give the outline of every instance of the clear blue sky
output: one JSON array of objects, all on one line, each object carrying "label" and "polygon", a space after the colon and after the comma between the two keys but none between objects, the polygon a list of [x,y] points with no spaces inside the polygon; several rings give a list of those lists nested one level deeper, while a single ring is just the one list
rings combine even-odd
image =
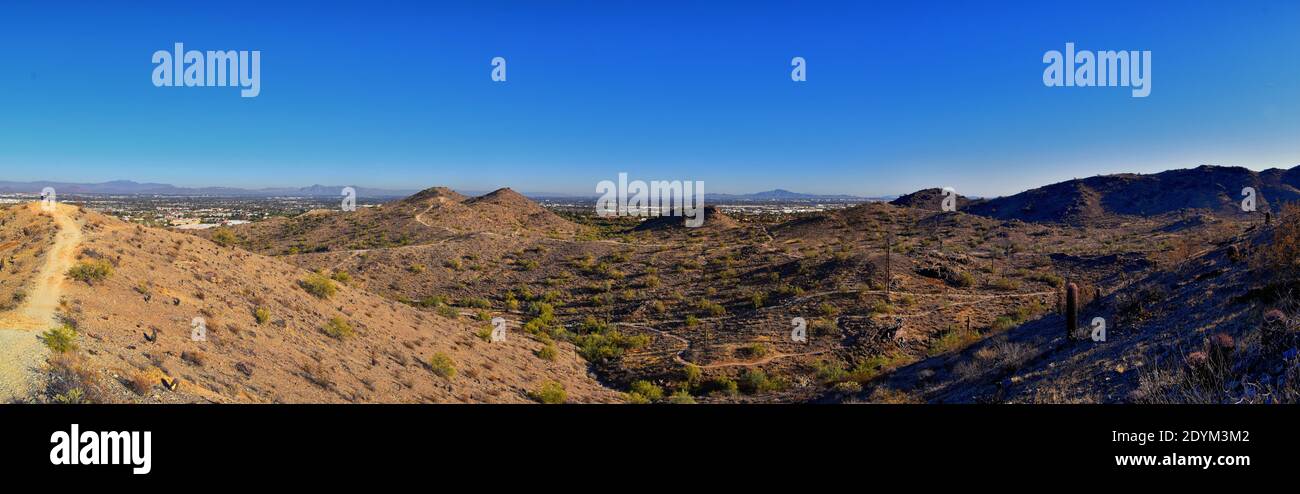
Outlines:
[{"label": "clear blue sky", "polygon": [[[704,180],[709,192],[749,192],[780,187],[804,192],[882,195],[947,185],[974,196],[1005,194],[1077,176],[1229,163],[1258,169],[1300,165],[1300,9],[1297,2],[788,2],[496,2],[205,2],[8,2],[0,3],[0,180],[152,181],[191,186],[296,186],[317,183],[409,188],[442,185],[478,190],[507,185],[526,192],[594,192],[595,183],[628,171],[634,178]],[[152,52],[170,49],[175,41],[198,50],[262,50],[261,96],[243,100],[233,88],[154,88]],[[1047,88],[1042,83],[1044,51],[1062,50],[1068,40],[1086,50],[1152,50],[1153,92],[1143,100],[1120,88]],[[789,63],[794,55],[808,59],[808,82],[791,83]],[[507,83],[490,81],[490,60],[497,55],[508,59]]]}]

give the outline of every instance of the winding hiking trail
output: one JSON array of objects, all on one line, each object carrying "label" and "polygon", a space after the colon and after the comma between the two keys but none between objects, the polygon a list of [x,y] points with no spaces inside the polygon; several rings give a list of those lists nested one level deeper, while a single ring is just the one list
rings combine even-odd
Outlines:
[{"label": "winding hiking trail", "polygon": [[44,362],[47,351],[38,338],[39,333],[50,328],[55,322],[56,311],[63,293],[64,275],[75,263],[77,250],[82,238],[81,228],[71,216],[76,210],[76,206],[58,205],[52,213],[41,213],[39,202],[28,205],[36,214],[50,214],[59,228],[53,244],[45,257],[45,263],[34,280],[26,298],[20,306],[12,311],[0,314],[0,404],[28,398],[39,378],[39,368]]}]

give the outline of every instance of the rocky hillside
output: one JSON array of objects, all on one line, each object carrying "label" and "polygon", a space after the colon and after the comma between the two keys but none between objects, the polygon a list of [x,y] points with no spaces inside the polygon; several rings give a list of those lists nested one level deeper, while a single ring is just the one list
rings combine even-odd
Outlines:
[{"label": "rocky hillside", "polygon": [[[66,399],[71,389],[80,389],[85,400],[116,402],[321,403],[345,402],[527,402],[547,382],[559,383],[573,402],[608,402],[618,397],[591,378],[570,344],[557,344],[552,360],[537,357],[544,345],[516,333],[500,343],[484,340],[486,323],[423,312],[352,286],[346,277],[316,274],[275,259],[179,233],[133,225],[92,212],[75,212],[83,237],[77,250],[77,265],[104,266],[97,274],[66,282],[59,311],[66,322],[77,331],[75,359],[51,358],[53,375],[43,399]],[[201,318],[206,340],[194,341],[195,318]]]},{"label": "rocky hillside", "polygon": [[1289,170],[1273,169],[1257,172],[1241,167],[1201,166],[1196,168],[1172,170],[1149,175],[1125,174],[1099,176],[1062,182],[1030,190],[1010,196],[975,202],[963,209],[969,213],[1003,219],[1075,223],[1103,220],[1121,216],[1151,216],[1188,209],[1203,210],[1229,215],[1244,215],[1240,207],[1243,187],[1253,187],[1257,192],[1257,211],[1277,211],[1280,204],[1300,199],[1300,167]]},{"label": "rocky hillside", "polygon": [[[882,378],[861,395],[832,397],[836,400],[862,400],[869,396],[906,396],[913,401],[953,403],[1294,403],[1300,400],[1300,361],[1295,357],[1300,340],[1300,300],[1295,299],[1300,282],[1294,267],[1300,252],[1300,230],[1292,214],[1270,227],[1257,225],[1177,262],[1130,280],[1121,274],[1098,282],[1098,296],[1078,310],[1081,332],[1076,340],[1067,338],[1064,314],[1055,310],[1009,331],[979,341],[958,352],[937,356],[899,369]],[[1095,317],[1105,319],[1106,341],[1094,341],[1086,332]]]},{"label": "rocky hillside", "polygon": [[482,196],[469,198],[444,187],[434,187],[404,199],[369,208],[359,208],[355,211],[327,210],[312,211],[292,218],[278,218],[234,227],[201,231],[198,235],[222,241],[218,236],[228,236],[226,243],[236,244],[262,254],[273,255],[382,248],[427,244],[456,235],[470,233],[486,233],[499,235],[572,237],[580,228],[510,189],[504,188]]}]

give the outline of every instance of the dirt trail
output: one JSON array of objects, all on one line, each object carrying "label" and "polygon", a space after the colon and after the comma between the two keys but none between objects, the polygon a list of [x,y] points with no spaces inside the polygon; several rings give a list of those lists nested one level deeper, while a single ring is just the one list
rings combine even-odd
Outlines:
[{"label": "dirt trail", "polygon": [[[46,350],[37,337],[40,332],[50,328],[55,322],[55,316],[63,291],[64,273],[75,264],[77,250],[82,238],[81,228],[71,216],[76,210],[74,206],[58,205],[52,216],[59,228],[44,265],[38,274],[22,305],[11,312],[0,314],[0,404],[27,397],[38,379],[38,369],[45,359]],[[39,202],[27,206],[35,212],[40,212]]]}]

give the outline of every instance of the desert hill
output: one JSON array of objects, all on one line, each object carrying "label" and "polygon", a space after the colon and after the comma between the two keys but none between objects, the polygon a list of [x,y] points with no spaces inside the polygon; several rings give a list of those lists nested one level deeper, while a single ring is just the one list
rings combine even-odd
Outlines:
[{"label": "desert hill", "polygon": [[[556,345],[558,356],[549,362],[535,355],[544,346],[513,329],[506,341],[489,343],[481,336],[486,324],[451,319],[396,303],[350,285],[345,277],[332,280],[275,259],[179,233],[143,227],[70,206],[60,208],[81,229],[75,264],[105,267],[106,276],[63,281],[58,315],[78,332],[76,358],[51,357],[49,385],[38,399],[66,400],[74,388],[82,399],[111,402],[327,403],[332,402],[524,402],[547,381],[561,383],[572,401],[610,402],[618,396],[591,378],[569,344]],[[203,317],[207,341],[191,340],[195,317]],[[178,383],[172,391],[163,382]]]},{"label": "desert hill", "polygon": [[223,229],[202,230],[199,235],[210,239],[219,234],[233,234],[236,243],[258,253],[274,255],[345,250],[357,250],[427,244],[455,235],[469,233],[486,233],[503,235],[572,237],[579,229],[577,225],[558,216],[510,189],[504,188],[480,197],[469,198],[444,187],[434,187],[400,200],[369,208],[359,208],[353,212],[334,210],[313,211],[291,218],[279,218]]},{"label": "desert hill", "polygon": [[1204,165],[1196,168],[1171,170],[1154,174],[1119,174],[1076,179],[1029,190],[1015,195],[974,202],[963,210],[969,213],[1003,219],[1076,223],[1100,220],[1120,216],[1153,216],[1187,209],[1211,211],[1218,214],[1245,216],[1240,207],[1243,187],[1253,187],[1257,192],[1257,210],[1276,212],[1280,204],[1300,199],[1300,169],[1285,170],[1273,169],[1257,172],[1245,168]]},{"label": "desert hill", "polygon": [[[916,208],[934,211],[940,211],[944,194],[942,189],[938,188],[930,188],[903,195],[889,202],[896,206]],[[969,198],[958,194],[956,198],[956,206],[959,210],[964,209],[973,201]]]},{"label": "desert hill", "polygon": [[685,225],[687,218],[683,216],[656,216],[650,217],[641,222],[633,231],[645,231],[657,232],[670,231],[690,231],[702,228],[713,229],[728,229],[737,227],[736,220],[725,214],[713,206],[705,206],[703,210],[704,222],[698,227],[689,227]]}]

